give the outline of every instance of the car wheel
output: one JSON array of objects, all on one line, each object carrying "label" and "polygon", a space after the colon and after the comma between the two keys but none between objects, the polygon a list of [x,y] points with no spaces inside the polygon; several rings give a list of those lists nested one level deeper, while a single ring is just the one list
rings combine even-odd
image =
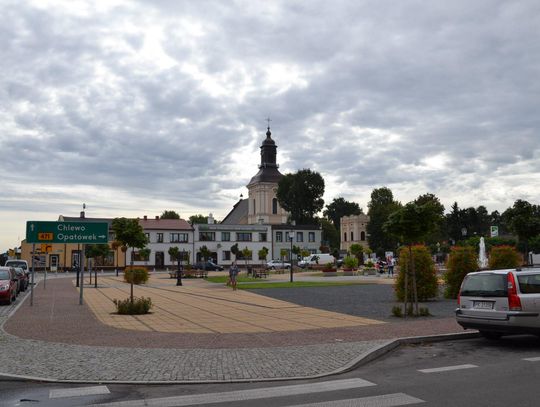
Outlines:
[{"label": "car wheel", "polygon": [[487,339],[492,340],[499,340],[502,335],[501,333],[489,331],[481,331],[483,330],[479,331],[481,335],[482,336]]}]

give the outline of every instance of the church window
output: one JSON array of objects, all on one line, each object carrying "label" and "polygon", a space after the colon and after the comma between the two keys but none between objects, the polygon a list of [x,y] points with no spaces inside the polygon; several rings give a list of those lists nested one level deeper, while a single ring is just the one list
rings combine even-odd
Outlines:
[{"label": "church window", "polygon": [[365,232],[362,231],[361,234],[361,241],[365,241]]},{"label": "church window", "polygon": [[273,198],[272,201],[272,212],[273,214],[277,214],[278,203],[277,198]]},{"label": "church window", "polygon": [[254,198],[253,203],[253,214],[256,214],[256,201]]}]

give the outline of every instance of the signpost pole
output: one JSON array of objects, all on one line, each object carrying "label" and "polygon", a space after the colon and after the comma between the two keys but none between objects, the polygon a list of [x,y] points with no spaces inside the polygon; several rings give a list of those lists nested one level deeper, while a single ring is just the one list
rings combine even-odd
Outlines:
[{"label": "signpost pole", "polygon": [[47,271],[47,261],[46,261],[48,256],[46,252],[45,256],[44,273],[44,280],[43,285],[44,291],[46,288]]},{"label": "signpost pole", "polygon": [[80,292],[79,305],[83,305],[83,297],[84,277],[84,258],[85,244],[81,244],[82,248],[80,254],[81,259],[80,264],[81,269],[80,276]]},{"label": "signpost pole", "polygon": [[32,265],[31,284],[30,301],[30,305],[33,306],[33,297],[34,291],[33,293],[34,288],[35,274],[34,255],[35,249],[35,244],[32,244]]}]

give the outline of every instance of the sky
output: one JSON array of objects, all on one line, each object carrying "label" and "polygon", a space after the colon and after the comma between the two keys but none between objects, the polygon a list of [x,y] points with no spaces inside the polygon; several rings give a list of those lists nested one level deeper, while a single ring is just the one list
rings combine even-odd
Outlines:
[{"label": "sky", "polygon": [[278,161],[282,174],[309,167],[325,178],[325,203],[339,196],[358,203],[366,211],[373,188],[389,187],[397,200],[406,203],[427,192],[437,195],[448,211],[454,200],[462,207],[485,205],[489,211],[507,209],[517,198],[540,204],[540,4],[537,0],[369,1],[352,0],[314,1],[242,1],[0,0],[0,251],[17,246],[24,237],[26,220],[57,220],[59,215],[78,216],[85,202],[87,217],[158,216],[165,210],[174,210],[185,218],[198,213],[222,219],[243,194],[260,161],[259,148],[266,134],[267,117],[278,148]]}]

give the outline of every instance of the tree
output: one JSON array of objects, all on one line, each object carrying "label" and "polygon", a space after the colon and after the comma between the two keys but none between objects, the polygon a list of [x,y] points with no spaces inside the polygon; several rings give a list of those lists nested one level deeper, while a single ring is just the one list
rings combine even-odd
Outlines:
[{"label": "tree", "polygon": [[[133,269],[133,250],[136,248],[140,249],[144,248],[147,243],[147,238],[142,227],[136,219],[128,219],[123,217],[121,218],[115,218],[112,223],[112,228],[117,241],[127,248],[132,248],[131,252],[130,269]],[[131,279],[130,296],[130,300],[133,304],[133,282]]]},{"label": "tree", "polygon": [[189,222],[191,225],[198,224],[207,224],[208,222],[208,217],[200,214],[196,214],[198,215],[193,215],[189,217]]},{"label": "tree", "polygon": [[205,264],[205,270],[206,268],[206,262],[211,255],[211,252],[206,245],[202,245],[204,246],[200,247],[199,252],[204,260]]},{"label": "tree", "polygon": [[303,169],[294,174],[287,174],[278,182],[277,198],[281,207],[290,213],[291,220],[295,221],[298,224],[310,224],[315,223],[315,215],[323,208],[324,202],[323,197],[325,186],[324,180],[320,174],[307,169]]},{"label": "tree", "polygon": [[246,270],[248,266],[248,262],[252,257],[252,250],[251,250],[246,246],[241,252],[246,264]]},{"label": "tree", "polygon": [[395,251],[397,244],[397,239],[384,231],[383,226],[388,219],[390,215],[401,207],[400,203],[394,200],[392,192],[388,187],[383,187],[378,189],[374,189],[371,194],[371,199],[368,205],[368,214],[370,219],[367,225],[367,232],[369,236],[368,240],[370,248],[375,252],[380,253],[388,250]]},{"label": "tree", "polygon": [[349,249],[352,255],[353,255],[358,259],[359,263],[359,264],[363,264],[363,257],[364,249],[362,245],[357,243],[355,243],[351,245]]},{"label": "tree", "polygon": [[237,258],[239,251],[240,253],[239,248],[237,243],[236,242],[233,246],[232,245],[230,250],[231,252],[235,257],[235,259]]},{"label": "tree", "polygon": [[259,260],[266,261],[268,253],[269,253],[269,249],[266,247],[262,247],[258,252],[258,254]]},{"label": "tree", "polygon": [[523,200],[515,200],[513,207],[506,210],[503,215],[508,220],[508,224],[512,232],[517,235],[520,245],[528,261],[528,250],[529,239],[530,239],[540,234],[540,207]]},{"label": "tree", "polygon": [[168,252],[169,255],[173,262],[173,266],[174,265],[179,256],[179,248],[177,247],[169,247]]},{"label": "tree", "polygon": [[350,202],[341,197],[334,199],[331,203],[327,205],[323,213],[324,216],[331,221],[338,232],[340,231],[340,219],[345,216],[358,215],[362,213],[362,210],[359,205],[355,202]]},{"label": "tree", "polygon": [[149,259],[150,253],[151,253],[151,249],[146,247],[144,248],[139,250],[139,254],[141,258],[142,258],[146,265]]},{"label": "tree", "polygon": [[339,233],[332,222],[322,217],[319,221],[321,226],[322,232],[322,240],[324,244],[334,249],[336,248],[339,249],[340,245],[340,237]]},{"label": "tree", "polygon": [[[424,204],[420,205],[415,202],[410,202],[400,209],[391,214],[383,226],[384,231],[398,238],[400,242],[407,245],[409,250],[410,269],[412,272],[412,280],[413,295],[415,306],[415,315],[419,316],[418,305],[418,293],[414,256],[412,252],[412,245],[422,242],[436,228],[442,214],[439,207],[432,200],[428,200]],[[405,281],[404,314],[407,315],[407,306],[408,296],[407,292],[408,282],[408,269],[404,277]]]},{"label": "tree", "polygon": [[176,212],[172,210],[166,210],[161,214],[160,219],[180,219],[180,215]]},{"label": "tree", "polygon": [[442,233],[446,228],[444,214],[445,207],[440,201],[438,197],[431,193],[427,193],[422,195],[421,195],[414,200],[414,203],[418,205],[424,205],[429,204],[437,215],[438,220],[432,231],[429,234],[425,236],[425,244],[434,244],[442,240],[445,240],[445,234]]}]

